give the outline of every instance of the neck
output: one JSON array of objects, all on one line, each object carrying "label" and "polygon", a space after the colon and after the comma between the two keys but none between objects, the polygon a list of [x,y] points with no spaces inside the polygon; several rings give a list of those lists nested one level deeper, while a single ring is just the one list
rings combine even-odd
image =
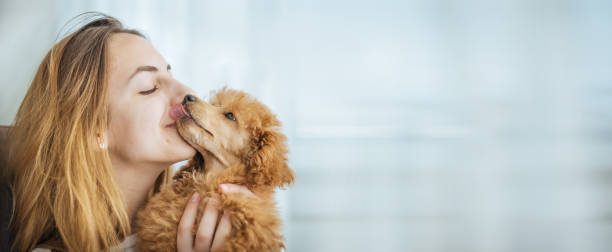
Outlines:
[{"label": "neck", "polygon": [[136,213],[145,203],[148,193],[154,185],[155,181],[163,171],[172,164],[161,164],[157,163],[147,164],[135,164],[117,161],[111,159],[113,167],[115,179],[124,197],[127,208],[127,212],[132,228],[132,233],[134,230],[134,221]]}]

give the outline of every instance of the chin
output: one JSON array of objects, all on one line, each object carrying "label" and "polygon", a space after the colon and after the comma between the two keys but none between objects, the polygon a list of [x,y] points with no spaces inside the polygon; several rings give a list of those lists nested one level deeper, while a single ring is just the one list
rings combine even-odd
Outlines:
[{"label": "chin", "polygon": [[177,159],[176,163],[177,162],[185,160],[190,159],[196,154],[196,150],[192,147],[186,143],[184,143],[184,144],[180,146],[176,146],[176,149],[172,152],[176,154]]},{"label": "chin", "polygon": [[192,147],[184,142],[179,144],[169,145],[165,146],[161,151],[161,160],[165,160],[167,162],[171,163],[175,163],[193,158],[196,154],[196,150]]},{"label": "chin", "polygon": [[176,162],[185,160],[190,159],[196,154],[196,150],[187,142],[182,138],[181,138],[176,129],[174,135],[170,137],[175,138],[169,143],[165,144],[166,149],[165,153],[172,157],[169,159],[176,160]]}]

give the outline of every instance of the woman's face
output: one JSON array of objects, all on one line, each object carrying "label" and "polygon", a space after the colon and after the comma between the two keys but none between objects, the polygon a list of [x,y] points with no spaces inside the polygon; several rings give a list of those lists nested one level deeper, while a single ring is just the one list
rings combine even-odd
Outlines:
[{"label": "woman's face", "polygon": [[111,36],[108,44],[109,52],[109,131],[105,137],[108,144],[109,151],[113,164],[155,164],[166,165],[191,158],[196,151],[179,136],[174,120],[169,114],[171,106],[182,102],[186,94],[194,92],[173,78],[168,64],[146,39],[136,35],[125,33],[118,33]]}]

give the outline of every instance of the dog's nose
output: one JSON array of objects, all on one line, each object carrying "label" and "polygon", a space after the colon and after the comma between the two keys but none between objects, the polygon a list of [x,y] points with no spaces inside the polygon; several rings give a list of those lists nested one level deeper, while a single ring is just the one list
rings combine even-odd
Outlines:
[{"label": "dog's nose", "polygon": [[187,104],[188,102],[192,102],[196,101],[196,97],[190,94],[187,94],[184,98],[183,105]]}]

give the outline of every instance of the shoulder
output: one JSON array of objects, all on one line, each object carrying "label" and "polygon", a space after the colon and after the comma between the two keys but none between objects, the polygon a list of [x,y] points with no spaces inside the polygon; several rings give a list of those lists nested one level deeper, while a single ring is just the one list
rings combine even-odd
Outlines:
[{"label": "shoulder", "polygon": [[[137,238],[136,234],[132,234],[124,239],[121,244],[115,247],[111,248],[111,252],[119,251],[128,252],[137,252],[136,246]],[[36,248],[31,252],[52,252],[52,250],[47,248]]]},{"label": "shoulder", "polygon": [[111,252],[119,251],[130,252],[137,252],[136,245],[137,241],[137,237],[136,234],[131,234],[133,235],[130,235],[123,240],[122,243],[115,247],[111,248]]},{"label": "shoulder", "polygon": [[43,248],[34,248],[36,249],[32,250],[32,252],[52,252],[52,250],[51,249]]},{"label": "shoulder", "polygon": [[50,249],[42,248],[34,248],[36,249],[32,250],[32,252],[51,252],[51,251]]}]

